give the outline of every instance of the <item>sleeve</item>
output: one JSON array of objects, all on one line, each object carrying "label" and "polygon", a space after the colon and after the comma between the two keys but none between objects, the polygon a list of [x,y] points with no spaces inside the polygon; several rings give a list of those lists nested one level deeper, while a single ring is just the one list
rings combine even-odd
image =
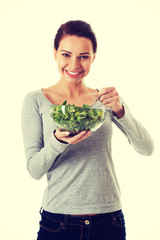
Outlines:
[{"label": "sleeve", "polygon": [[44,147],[43,134],[43,126],[42,117],[39,111],[39,106],[37,97],[32,95],[33,94],[27,94],[24,100],[22,110],[21,117],[21,121],[23,140],[26,159],[27,164],[27,168],[31,176],[37,180],[41,178],[44,174],[48,172],[51,167],[54,163],[58,155],[60,154],[67,148],[68,144],[66,144],[59,142],[54,136],[52,132],[50,139]]},{"label": "sleeve", "polygon": [[128,107],[122,98],[121,97],[121,101],[124,107],[124,112],[125,112],[123,117],[119,119],[114,115],[113,114],[112,120],[115,124],[125,135],[128,139],[129,142],[133,147],[136,151],[142,155],[146,155],[147,156],[151,155],[154,149],[154,144],[152,139],[150,135],[147,130],[143,127],[141,123],[133,117]]}]

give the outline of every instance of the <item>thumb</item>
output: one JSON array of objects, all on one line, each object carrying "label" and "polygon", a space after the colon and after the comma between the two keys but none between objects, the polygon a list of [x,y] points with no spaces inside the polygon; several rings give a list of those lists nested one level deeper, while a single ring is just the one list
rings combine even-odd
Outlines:
[{"label": "thumb", "polygon": [[58,128],[55,133],[56,137],[59,138],[63,138],[64,137],[69,136],[70,132],[68,131],[61,130]]}]

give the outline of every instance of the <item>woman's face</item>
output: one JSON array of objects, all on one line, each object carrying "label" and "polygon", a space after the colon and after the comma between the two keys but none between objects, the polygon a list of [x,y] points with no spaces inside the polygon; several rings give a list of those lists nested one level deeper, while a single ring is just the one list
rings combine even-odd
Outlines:
[{"label": "woman's face", "polygon": [[57,51],[54,49],[55,58],[57,62],[59,71],[61,74],[61,79],[66,80],[70,82],[77,83],[79,82],[89,73],[91,65],[94,61],[95,55],[93,52],[92,43],[89,39],[82,37],[78,37],[74,35],[73,36],[69,35],[66,35],[60,42],[59,47]]}]

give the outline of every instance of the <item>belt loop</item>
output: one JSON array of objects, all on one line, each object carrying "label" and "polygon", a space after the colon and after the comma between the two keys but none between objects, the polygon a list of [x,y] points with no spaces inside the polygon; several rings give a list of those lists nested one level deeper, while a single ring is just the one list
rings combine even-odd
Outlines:
[{"label": "belt loop", "polygon": [[70,216],[66,215],[65,214],[64,225],[65,226],[66,226],[68,221],[68,217]]},{"label": "belt loop", "polygon": [[64,220],[65,221],[61,224],[63,229],[66,229],[67,221],[68,223],[68,217],[70,216],[66,215],[65,214]]}]

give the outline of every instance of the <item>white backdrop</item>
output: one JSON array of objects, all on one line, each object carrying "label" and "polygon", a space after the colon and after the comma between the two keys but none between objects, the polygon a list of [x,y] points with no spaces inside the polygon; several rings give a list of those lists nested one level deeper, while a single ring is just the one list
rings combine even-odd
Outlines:
[{"label": "white backdrop", "polygon": [[31,178],[26,170],[21,131],[21,110],[24,96],[27,92],[54,84],[59,78],[57,67],[53,57],[53,39],[59,26],[66,21],[78,19],[89,22],[97,35],[98,43],[98,50],[97,57],[92,67],[90,75],[86,79],[86,83],[93,87],[115,86],[128,105],[131,111],[148,130],[154,139],[155,145],[155,150],[152,156],[144,157],[135,152],[121,133],[114,127],[113,148],[113,155],[122,193],[123,209],[126,218],[127,234],[127,240],[160,240],[159,226],[160,202],[159,186],[160,182],[159,171],[160,167],[159,158],[160,152],[159,147],[160,137],[159,116],[160,118],[159,107],[160,53],[160,0],[117,0],[111,1],[101,0],[97,1],[89,0],[76,1],[72,0],[63,0],[59,1],[49,0],[0,0],[0,75],[1,83],[0,88],[1,120],[1,145],[0,204],[1,208],[0,221],[0,236],[4,240],[14,239],[19,240],[25,240],[36,239],[40,217],[38,212],[41,204],[44,189],[46,185],[45,177],[38,181]]}]

